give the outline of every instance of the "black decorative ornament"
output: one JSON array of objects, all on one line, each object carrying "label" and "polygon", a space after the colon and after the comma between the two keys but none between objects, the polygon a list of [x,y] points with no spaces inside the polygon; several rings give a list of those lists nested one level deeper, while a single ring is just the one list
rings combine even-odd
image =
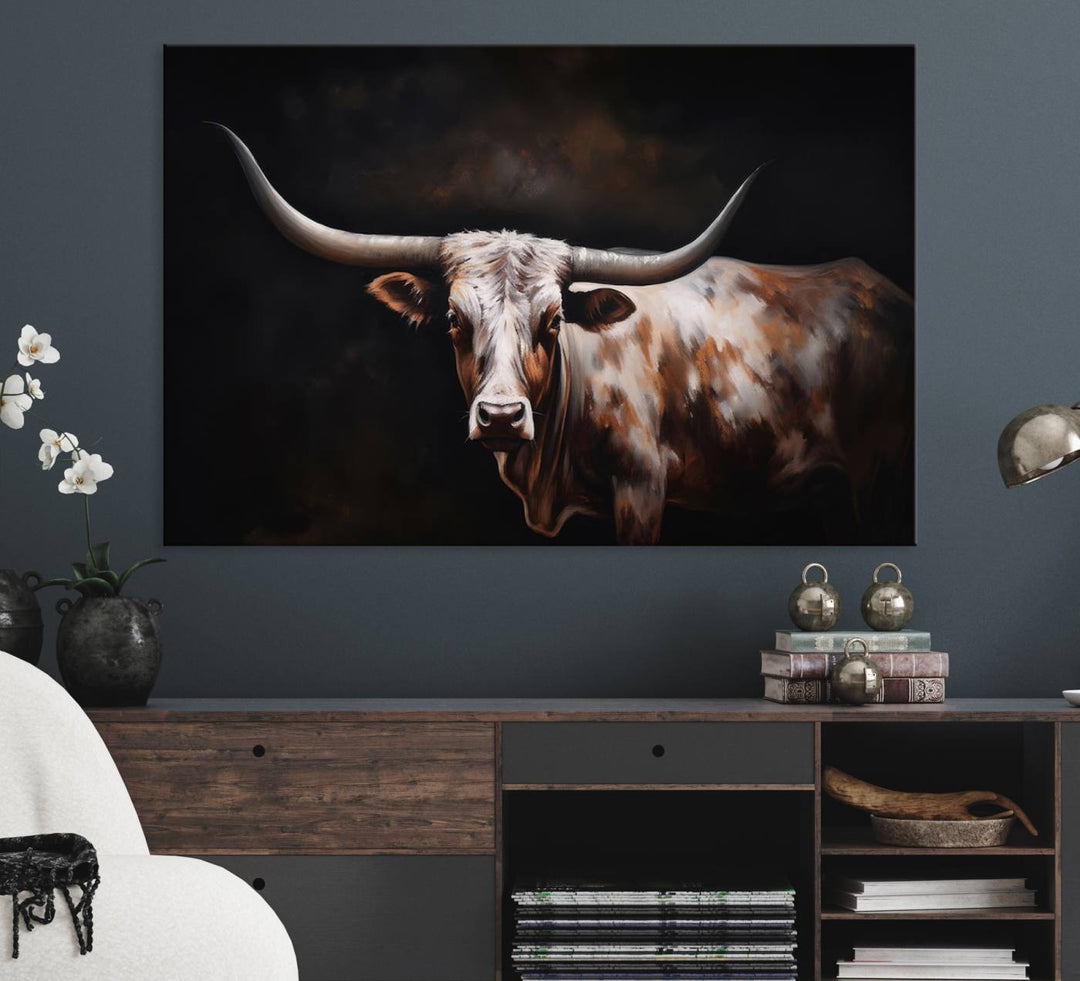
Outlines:
[{"label": "black decorative ornament", "polygon": [[[92,900],[100,882],[96,849],[84,838],[75,834],[48,834],[0,839],[0,895],[12,896],[12,958],[19,958],[20,916],[27,931],[33,931],[35,923],[46,925],[52,922],[55,916],[54,890],[60,890],[71,916],[81,955],[93,950],[93,921]],[[77,903],[72,899],[70,890],[73,885],[81,888],[81,897]]]},{"label": "black decorative ornament", "polygon": [[0,649],[34,665],[38,663],[41,651],[43,635],[43,625],[40,606],[34,592],[33,579],[40,583],[41,577],[37,572],[27,572],[20,576],[12,570],[0,570]]},{"label": "black decorative ornament", "polygon": [[57,634],[57,662],[65,687],[81,706],[132,706],[145,705],[160,670],[162,649],[157,619],[163,608],[159,600],[144,601],[121,596],[87,596],[74,603],[66,596],[57,601],[56,609],[63,616]]}]

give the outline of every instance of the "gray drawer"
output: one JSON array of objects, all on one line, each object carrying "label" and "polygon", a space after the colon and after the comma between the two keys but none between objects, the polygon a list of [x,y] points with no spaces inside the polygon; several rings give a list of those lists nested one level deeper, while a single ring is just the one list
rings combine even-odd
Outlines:
[{"label": "gray drawer", "polygon": [[265,884],[261,893],[285,925],[296,950],[301,981],[483,981],[494,978],[494,859],[490,857],[426,856],[215,856],[206,858],[252,883],[258,878]]},{"label": "gray drawer", "polygon": [[814,740],[812,723],[603,723],[512,723],[503,725],[502,776],[503,784],[709,784],[812,785],[814,781]]}]

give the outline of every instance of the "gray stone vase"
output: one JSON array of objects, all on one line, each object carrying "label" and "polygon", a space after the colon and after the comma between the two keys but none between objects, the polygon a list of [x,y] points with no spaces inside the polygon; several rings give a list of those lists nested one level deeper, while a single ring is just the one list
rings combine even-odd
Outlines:
[{"label": "gray stone vase", "polygon": [[12,570],[0,570],[0,650],[35,665],[39,662],[43,638],[43,624],[40,606],[29,581],[33,579],[40,581],[41,577],[37,573],[27,572],[22,577]]},{"label": "gray stone vase", "polygon": [[157,618],[163,606],[158,600],[143,601],[124,597],[86,597],[74,602],[65,596],[58,601],[57,609],[63,616],[57,635],[58,664],[64,685],[79,704],[85,707],[130,706],[145,705],[159,673],[162,653]]}]

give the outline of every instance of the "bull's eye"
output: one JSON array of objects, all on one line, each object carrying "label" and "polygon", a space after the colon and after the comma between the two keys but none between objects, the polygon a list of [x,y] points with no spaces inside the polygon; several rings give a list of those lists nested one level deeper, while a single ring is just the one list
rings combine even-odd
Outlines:
[{"label": "bull's eye", "polygon": [[456,314],[452,310],[447,313],[448,332],[454,345],[460,343],[463,333],[460,322]]},{"label": "bull's eye", "polygon": [[550,334],[557,334],[563,323],[563,318],[561,314],[555,314],[551,319],[547,328]]}]

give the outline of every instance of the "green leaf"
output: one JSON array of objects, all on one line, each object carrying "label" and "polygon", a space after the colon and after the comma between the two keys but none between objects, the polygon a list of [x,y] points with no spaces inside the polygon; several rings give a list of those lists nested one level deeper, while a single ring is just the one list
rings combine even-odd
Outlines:
[{"label": "green leaf", "polygon": [[109,569],[98,570],[98,577],[108,582],[115,592],[119,589],[119,578],[116,573]]},{"label": "green leaf", "polygon": [[152,564],[165,562],[165,558],[154,557],[138,561],[131,565],[120,577],[117,586],[117,592],[118,594],[132,574],[142,567]]},{"label": "green leaf", "polygon": [[99,544],[93,545],[87,556],[87,567],[91,574],[110,569],[110,542],[105,542]]},{"label": "green leaf", "polygon": [[35,591],[50,586],[62,586],[71,589],[75,584],[76,580],[61,578],[54,578],[52,579],[44,580],[31,588]]},{"label": "green leaf", "polygon": [[109,582],[103,579],[95,577],[90,577],[73,584],[72,588],[80,592],[83,596],[88,597],[96,596],[100,597],[115,596],[116,592]]},{"label": "green leaf", "polygon": [[72,563],[72,568],[77,579],[81,579],[85,578],[89,575],[86,563],[75,562],[77,563]]}]

